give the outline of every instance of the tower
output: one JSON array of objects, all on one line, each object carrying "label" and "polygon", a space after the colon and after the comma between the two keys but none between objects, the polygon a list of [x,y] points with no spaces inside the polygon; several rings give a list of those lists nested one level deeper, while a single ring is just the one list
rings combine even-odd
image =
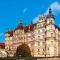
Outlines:
[{"label": "tower", "polygon": [[55,20],[53,13],[52,15],[52,11],[50,7],[49,12],[47,16],[47,24],[54,24],[54,18]]},{"label": "tower", "polygon": [[46,55],[47,57],[56,56],[57,54],[57,47],[56,49],[57,46],[57,42],[55,38],[55,29],[54,18],[55,20],[53,13],[52,15],[52,11],[50,7],[49,12],[46,18]]}]

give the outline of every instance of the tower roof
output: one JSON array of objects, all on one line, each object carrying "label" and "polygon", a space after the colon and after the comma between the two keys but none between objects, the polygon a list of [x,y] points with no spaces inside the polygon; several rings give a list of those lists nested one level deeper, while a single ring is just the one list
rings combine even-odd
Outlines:
[{"label": "tower roof", "polygon": [[54,18],[54,14],[53,16],[51,8],[49,8],[49,12],[47,16],[47,18]]},{"label": "tower roof", "polygon": [[22,20],[20,20],[18,25],[16,29],[16,30],[19,29],[23,29],[23,25]]},{"label": "tower roof", "polygon": [[20,20],[18,25],[21,26],[23,26],[22,20]]}]

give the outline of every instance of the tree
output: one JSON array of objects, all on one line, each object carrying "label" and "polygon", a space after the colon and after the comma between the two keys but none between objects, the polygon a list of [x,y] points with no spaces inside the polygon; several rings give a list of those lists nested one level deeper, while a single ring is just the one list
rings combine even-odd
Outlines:
[{"label": "tree", "polygon": [[16,52],[16,56],[26,57],[30,57],[31,56],[31,52],[29,46],[27,44],[23,43],[22,45],[18,46]]}]

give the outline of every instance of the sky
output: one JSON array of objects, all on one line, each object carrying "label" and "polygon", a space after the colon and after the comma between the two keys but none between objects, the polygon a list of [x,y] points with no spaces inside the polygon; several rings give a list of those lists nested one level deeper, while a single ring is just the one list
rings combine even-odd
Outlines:
[{"label": "sky", "polygon": [[32,20],[34,24],[38,19],[38,16],[40,16],[44,14],[47,14],[48,13],[48,9],[51,7],[53,13],[55,17],[55,23],[59,28],[60,26],[60,0],[0,0],[0,42],[5,42],[5,32],[16,28],[20,20],[22,20],[22,21],[24,25],[28,25],[32,23],[31,22]]}]

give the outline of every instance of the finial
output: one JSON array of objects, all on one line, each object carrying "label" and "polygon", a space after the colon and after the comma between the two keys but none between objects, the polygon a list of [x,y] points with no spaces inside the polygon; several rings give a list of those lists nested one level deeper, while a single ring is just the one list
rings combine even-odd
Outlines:
[{"label": "finial", "polygon": [[49,10],[49,14],[53,13],[52,12],[50,7]]},{"label": "finial", "polygon": [[52,11],[50,7],[49,9],[49,13],[47,14],[47,18],[54,18],[54,14],[53,16]]}]

